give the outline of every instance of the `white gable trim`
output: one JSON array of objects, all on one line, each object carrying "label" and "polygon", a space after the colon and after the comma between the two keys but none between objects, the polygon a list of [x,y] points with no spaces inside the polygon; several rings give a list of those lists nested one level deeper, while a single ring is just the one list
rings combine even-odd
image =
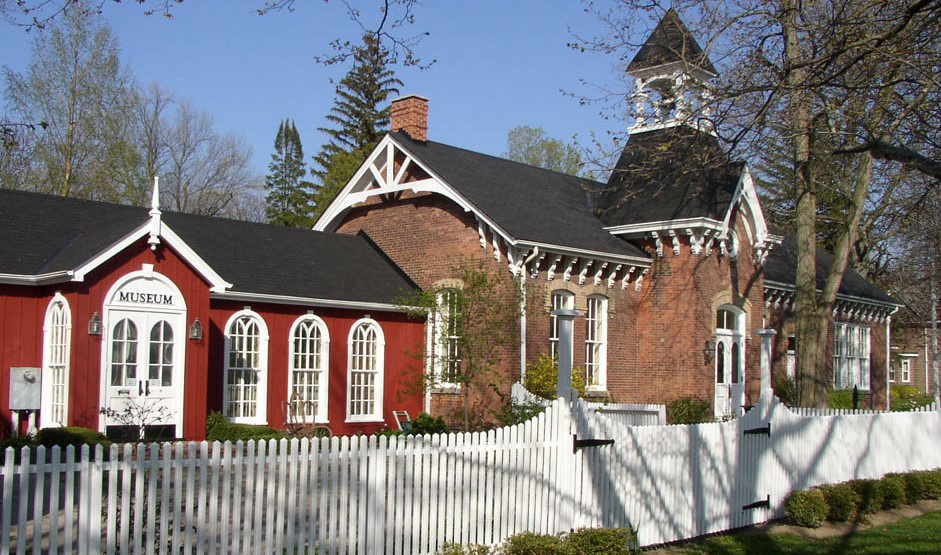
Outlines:
[{"label": "white gable trim", "polygon": [[[416,193],[433,193],[441,195],[453,201],[466,212],[472,212],[478,220],[482,221],[506,242],[515,245],[516,240],[446,182],[389,135],[386,135],[376,147],[314,225],[313,229],[319,231],[332,231],[334,226],[350,209],[371,197],[410,190]],[[416,165],[432,178],[406,183],[401,182],[407,167],[412,164]],[[402,167],[393,175],[393,163],[396,150],[405,155],[406,159]],[[369,188],[374,181],[379,187]]]},{"label": "white gable trim", "polygon": [[[231,288],[232,284],[227,282],[184,241],[167,224],[163,223],[160,226],[159,234],[198,274],[210,283],[210,290],[214,292],[221,291]],[[97,255],[70,271],[72,281],[83,282],[87,274],[96,269],[143,237],[150,236],[149,242],[153,245],[153,218],[145,222],[128,234],[102,251]]]}]

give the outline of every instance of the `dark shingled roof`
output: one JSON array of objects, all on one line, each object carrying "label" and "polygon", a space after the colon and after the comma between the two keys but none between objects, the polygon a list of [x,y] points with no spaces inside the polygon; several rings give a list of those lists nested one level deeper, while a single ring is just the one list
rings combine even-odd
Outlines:
[{"label": "dark shingled roof", "polygon": [[[394,303],[405,293],[416,289],[416,285],[365,237],[336,234],[179,213],[164,212],[161,220],[175,232],[224,279],[234,285],[229,291],[359,302]],[[149,209],[113,204],[5,190],[0,192],[0,273],[31,275],[71,269],[94,256],[148,220]]]},{"label": "dark shingled roof", "polygon": [[713,74],[718,73],[714,66],[690,32],[675,10],[671,8],[666,13],[630,63],[627,68],[628,73],[675,62],[679,62],[698,67]]},{"label": "dark shingled roof", "polygon": [[404,132],[396,132],[391,134],[394,140],[454,188],[465,198],[517,240],[528,241],[647,259],[647,255],[635,247],[605,231],[601,222],[592,212],[587,191],[602,185],[596,182],[439,143],[414,141]]},{"label": "dark shingled roof", "polygon": [[[774,246],[767,259],[764,266],[765,281],[777,282],[793,286],[796,282],[797,254],[796,236],[786,236],[782,244]],[[851,268],[846,269],[838,294],[861,298],[883,303],[899,304],[882,290]],[[816,284],[818,291],[822,289],[833,262],[831,253],[818,249],[816,255],[816,265],[817,271]]]},{"label": "dark shingled roof", "polygon": [[606,186],[596,187],[595,192],[595,212],[607,226],[625,225],[700,217],[722,219],[729,206],[744,167],[742,163],[731,162],[713,135],[683,125],[631,135]]}]

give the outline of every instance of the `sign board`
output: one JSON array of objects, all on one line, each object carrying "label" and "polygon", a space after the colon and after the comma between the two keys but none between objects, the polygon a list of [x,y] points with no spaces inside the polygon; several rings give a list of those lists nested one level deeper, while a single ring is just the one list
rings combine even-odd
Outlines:
[{"label": "sign board", "polygon": [[34,367],[10,367],[9,410],[39,410],[41,397],[41,369]]}]

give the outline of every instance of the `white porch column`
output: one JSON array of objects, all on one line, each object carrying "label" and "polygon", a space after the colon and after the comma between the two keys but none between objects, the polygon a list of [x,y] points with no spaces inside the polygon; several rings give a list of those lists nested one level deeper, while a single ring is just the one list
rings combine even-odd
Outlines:
[{"label": "white porch column", "polygon": [[760,349],[760,400],[765,401],[770,400],[773,394],[771,375],[771,367],[773,339],[777,332],[773,329],[759,329],[756,333],[760,338],[761,342]]},{"label": "white porch column", "polygon": [[584,315],[579,311],[572,309],[557,309],[551,311],[551,315],[557,317],[558,329],[558,370],[557,397],[562,397],[571,402],[575,398],[572,387],[573,347],[573,318]]}]

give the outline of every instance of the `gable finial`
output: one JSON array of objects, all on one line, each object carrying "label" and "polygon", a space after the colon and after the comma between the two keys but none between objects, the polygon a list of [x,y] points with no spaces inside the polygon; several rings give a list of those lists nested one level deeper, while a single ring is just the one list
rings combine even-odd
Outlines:
[{"label": "gable finial", "polygon": [[161,222],[161,212],[159,208],[159,177],[154,175],[154,183],[151,204],[151,209],[149,213],[151,217],[151,227],[148,242],[152,251],[156,251],[157,246],[160,244]]}]

